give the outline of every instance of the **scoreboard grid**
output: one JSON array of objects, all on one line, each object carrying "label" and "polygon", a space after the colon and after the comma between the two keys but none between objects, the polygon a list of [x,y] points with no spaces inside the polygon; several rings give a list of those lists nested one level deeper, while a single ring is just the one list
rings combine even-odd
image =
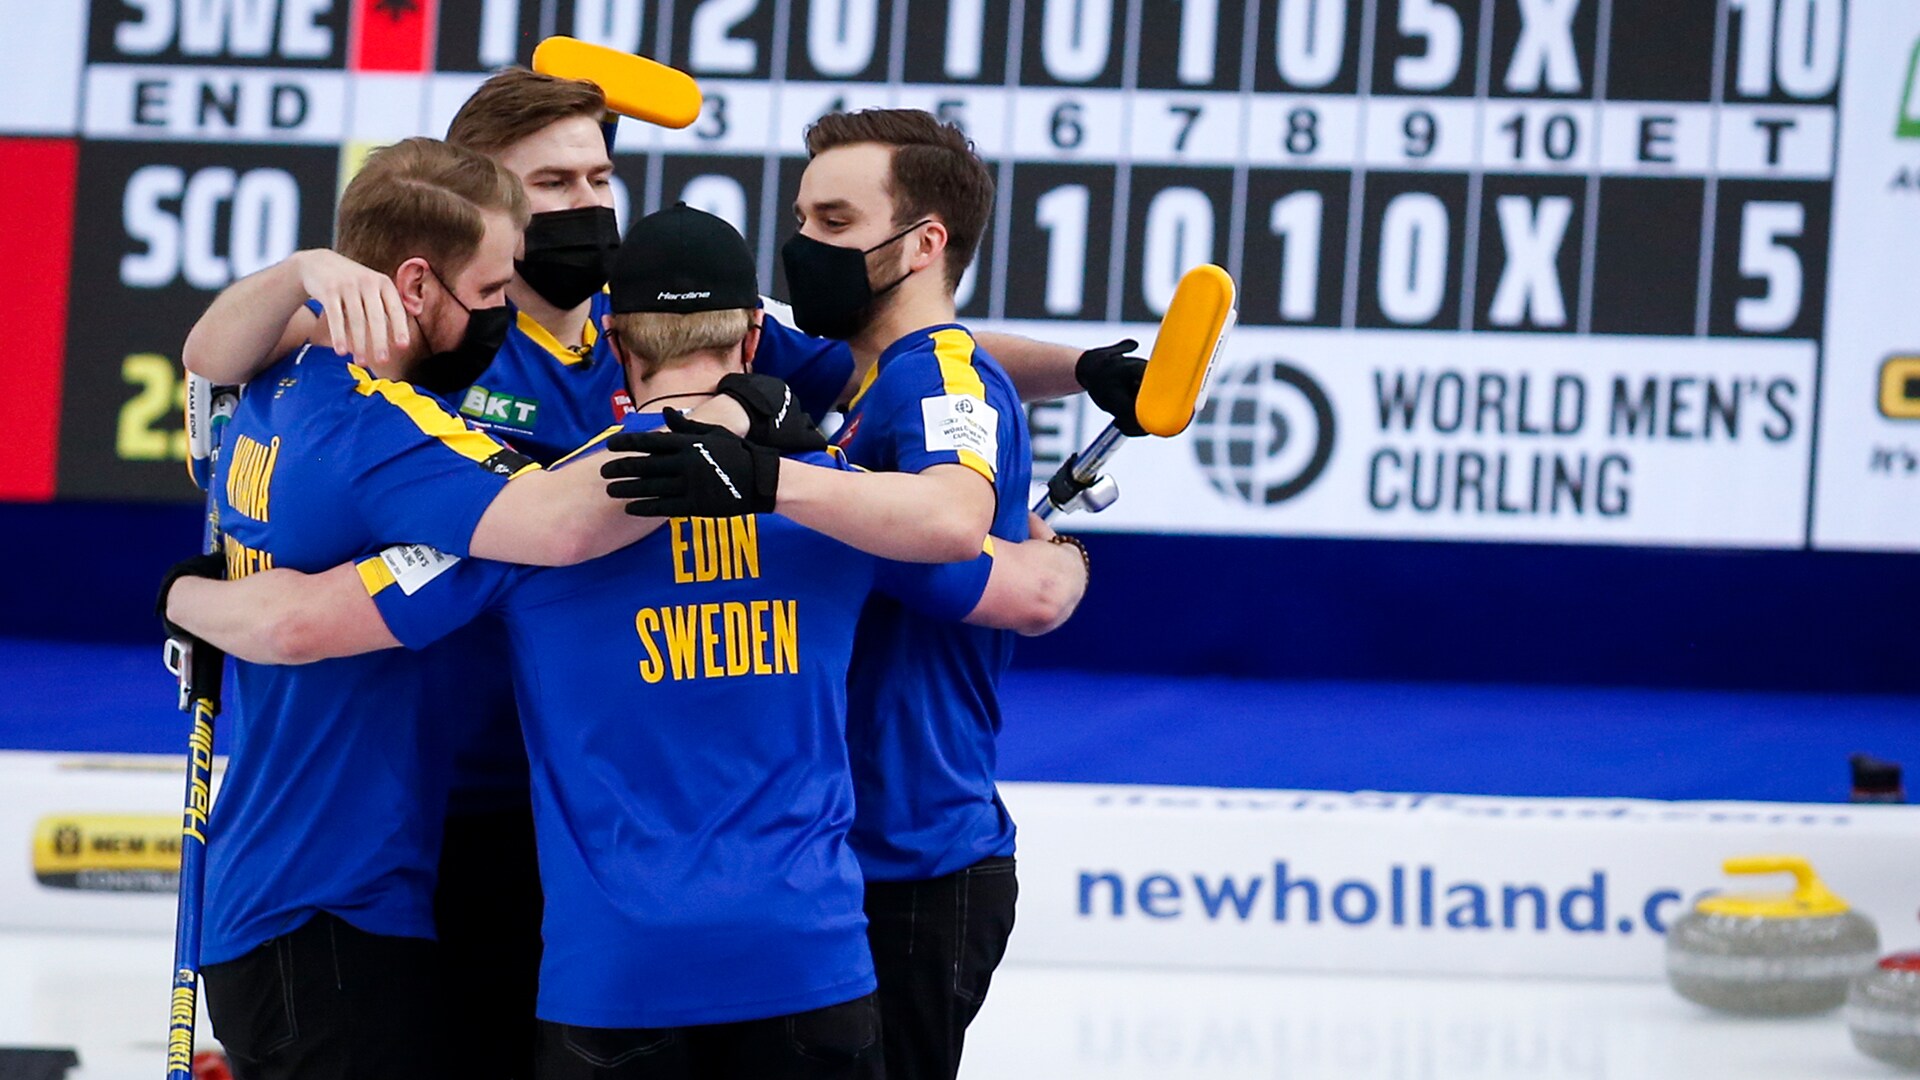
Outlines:
[{"label": "scoreboard grid", "polygon": [[[1526,451],[1427,420],[1425,429],[1389,431],[1384,386],[1421,365],[1434,380],[1495,371],[1513,391],[1503,409],[1565,373],[1588,379],[1600,426],[1613,379],[1659,380],[1658,442],[1631,453],[1635,487],[1655,489],[1649,470],[1688,472],[1707,491],[1767,459],[1766,523],[1722,529],[1679,513],[1671,542],[1813,546],[1817,468],[1825,431],[1862,458],[1849,431],[1826,431],[1843,90],[1862,66],[1906,65],[1909,20],[1892,0],[90,0],[69,74],[37,57],[31,69],[49,84],[23,114],[40,137],[64,106],[79,155],[60,493],[82,497],[170,497],[176,434],[162,406],[179,385],[162,377],[207,299],[232,280],[295,249],[327,243],[331,202],[371,146],[443,130],[485,74],[558,32],[649,55],[691,71],[707,100],[684,132],[623,123],[615,151],[622,219],[683,199],[733,221],[747,237],[770,294],[785,295],[779,249],[806,156],[802,132],[820,114],[885,104],[926,108],[963,126],[998,180],[996,214],[961,290],[961,318],[1069,341],[1144,335],[1188,265],[1212,260],[1235,275],[1247,362],[1284,364],[1334,402],[1344,441],[1321,480],[1284,506],[1256,504],[1203,529],[1324,535],[1428,535],[1393,523],[1324,512],[1350,454]],[[1741,446],[1703,446],[1716,418],[1679,394],[1755,402]],[[1850,88],[1845,141],[1904,103],[1863,99]],[[1557,532],[1549,522],[1537,539],[1642,542],[1612,523]],[[1466,529],[1433,535],[1536,538],[1536,533]],[[1146,527],[1186,528],[1171,504]],[[1874,446],[1874,461],[1902,461],[1903,446]],[[1286,382],[1245,385],[1258,396],[1289,393]],[[1487,420],[1524,433],[1525,415]]]},{"label": "scoreboard grid", "polygon": [[[1472,97],[1432,105],[1464,105],[1467,130],[1442,135],[1434,112],[1401,106],[1430,104],[1391,87],[1375,94],[1375,42],[1381,9],[1400,10],[1395,0],[1371,0],[1351,5],[1357,17],[1352,94],[1272,93],[1255,88],[1259,36],[1240,35],[1237,84],[1231,92],[1208,87],[1173,93],[1186,104],[1167,105],[1141,78],[1145,0],[1130,0],[1113,14],[1121,32],[1110,70],[1080,85],[1021,81],[1030,68],[1032,12],[1049,4],[1008,3],[1008,63],[997,87],[1005,119],[996,131],[973,131],[1003,182],[990,259],[981,264],[989,288],[968,310],[975,317],[1138,321],[1156,316],[1159,298],[1144,288],[1140,277],[1149,268],[1170,279],[1183,255],[1202,254],[1246,278],[1251,231],[1260,228],[1248,191],[1253,177],[1295,173],[1282,160],[1255,152],[1256,124],[1283,106],[1303,145],[1337,138],[1345,154],[1302,153],[1303,170],[1345,174],[1345,221],[1324,231],[1342,240],[1313,261],[1312,269],[1340,274],[1339,308],[1299,320],[1257,309],[1244,313],[1252,325],[1331,325],[1353,328],[1416,326],[1459,330],[1550,329],[1583,336],[1598,332],[1595,311],[1620,305],[1597,291],[1604,185],[1627,179],[1667,180],[1701,187],[1695,293],[1687,327],[1650,330],[1664,336],[1752,334],[1818,338],[1818,322],[1758,331],[1714,319],[1716,214],[1722,177],[1828,180],[1832,174],[1832,136],[1820,152],[1783,158],[1778,131],[1760,161],[1734,159],[1754,147],[1722,146],[1718,105],[1726,72],[1726,9],[1713,20],[1712,75],[1687,123],[1698,127],[1698,159],[1675,166],[1623,163],[1600,148],[1614,139],[1611,129],[1652,112],[1662,146],[1672,141],[1672,118],[1659,111],[1686,112],[1689,102],[1616,103],[1606,98],[1611,59],[1612,0],[1592,0],[1594,33],[1582,42],[1578,94],[1494,94],[1496,17],[1503,6],[1519,12],[1522,6],[1486,0],[1456,7],[1428,0],[1434,8],[1473,14]],[[768,71],[777,90],[764,115],[744,114],[733,83],[710,80],[710,114],[686,136],[640,132],[628,150],[763,158],[755,213],[738,223],[754,238],[763,270],[778,283],[774,246],[786,225],[786,190],[768,191],[782,162],[800,157],[799,132],[813,115],[793,115],[808,99],[851,106],[919,102],[931,96],[965,125],[993,101],[984,82],[937,87],[905,82],[907,49],[891,53],[882,81],[822,83],[788,76],[788,58],[799,50],[788,33],[808,34],[808,3],[775,0]],[[1492,320],[1475,306],[1482,300],[1482,255],[1488,178],[1584,179],[1571,232],[1579,235],[1578,264],[1557,283],[1566,313],[1549,319]],[[1361,301],[1370,257],[1361,247],[1371,216],[1382,211],[1367,199],[1374,182],[1404,173],[1465,178],[1465,205],[1448,206],[1448,229],[1459,236],[1461,258],[1448,258],[1455,313],[1451,318],[1363,315]],[[1082,286],[1037,310],[1024,310],[1008,296],[1048,295],[1030,271],[1036,245],[1014,243],[1014,219],[1038,199],[1026,198],[1050,173],[1070,189],[1086,187],[1060,171],[1078,163],[1104,169],[1099,192],[1083,199],[1092,206],[1067,215],[1072,226],[1106,232],[1104,244],[1079,235],[1073,248],[1088,255]],[[1223,166],[1232,168],[1223,197],[1211,198],[1204,242],[1183,236],[1183,250],[1154,261],[1142,242],[1140,170],[1169,167],[1203,181]],[[1203,163],[1182,165],[1179,154],[1143,151],[1136,138],[1163,107],[1184,113],[1189,136],[1203,113],[1225,111],[1240,145],[1227,151],[1215,143]],[[1445,139],[1470,140],[1469,163],[1457,169],[1428,168],[1414,157],[1383,163],[1373,149],[1375,119],[1422,123],[1427,146]],[[1746,120],[1787,126],[1791,146],[1803,125],[1837,131],[1831,104],[1797,105],[1789,98]],[[1113,121],[1112,154],[1079,153],[1101,137],[1088,132],[1096,112]],[[1057,146],[1039,149],[1022,129],[1047,114]],[[912,3],[888,4],[890,41],[904,38]],[[655,184],[659,163],[650,161],[642,206],[650,209],[674,194]],[[1276,4],[1242,4],[1243,29]],[[1051,241],[1061,222],[1028,231]],[[1509,140],[1514,152],[1497,156],[1492,143]],[[664,42],[664,54],[679,60],[678,42]],[[1818,294],[1818,280],[1802,283],[1802,292]],[[1825,237],[1803,236],[1802,243],[1820,245]],[[1311,8],[1345,8],[1304,0]],[[1615,313],[1615,325],[1632,316]]]}]

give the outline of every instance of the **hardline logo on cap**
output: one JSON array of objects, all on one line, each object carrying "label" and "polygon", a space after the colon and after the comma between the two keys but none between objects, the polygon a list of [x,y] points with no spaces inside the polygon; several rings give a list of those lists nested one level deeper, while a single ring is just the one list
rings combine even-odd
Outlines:
[{"label": "hardline logo on cap", "polygon": [[660,291],[655,299],[664,301],[679,300],[704,299],[711,298],[712,294],[710,291],[692,291],[681,293],[676,293],[665,291]]}]

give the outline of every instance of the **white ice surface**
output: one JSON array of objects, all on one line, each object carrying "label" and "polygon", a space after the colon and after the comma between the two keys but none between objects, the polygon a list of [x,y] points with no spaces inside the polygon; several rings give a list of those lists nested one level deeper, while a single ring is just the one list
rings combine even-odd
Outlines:
[{"label": "white ice surface", "polygon": [[[997,973],[986,1007],[969,1034],[965,1080],[1252,1080],[1823,1080],[1888,1080],[1901,1074],[1855,1053],[1839,1013],[1806,1019],[1754,1020],[1719,1016],[1685,1003],[1660,984],[1047,968],[1013,965]],[[162,1071],[171,940],[147,935],[0,935],[0,1046],[73,1046],[82,1059],[70,1080],[154,1080]]]}]

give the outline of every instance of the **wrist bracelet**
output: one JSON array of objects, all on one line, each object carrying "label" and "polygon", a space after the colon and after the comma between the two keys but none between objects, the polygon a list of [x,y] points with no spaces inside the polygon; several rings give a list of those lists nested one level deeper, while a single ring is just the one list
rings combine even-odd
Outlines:
[{"label": "wrist bracelet", "polygon": [[1090,578],[1091,565],[1088,551],[1084,543],[1075,536],[1057,533],[1049,538],[1049,542],[1054,544],[1071,546],[1078,552],[1086,572]]}]

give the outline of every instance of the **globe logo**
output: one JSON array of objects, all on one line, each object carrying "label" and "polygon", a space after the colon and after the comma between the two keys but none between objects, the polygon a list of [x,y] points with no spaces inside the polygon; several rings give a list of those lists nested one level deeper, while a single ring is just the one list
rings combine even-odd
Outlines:
[{"label": "globe logo", "polygon": [[1301,370],[1279,359],[1238,363],[1216,374],[1212,395],[1198,414],[1192,443],[1200,469],[1219,493],[1260,507],[1281,504],[1306,490],[1323,472],[1334,448],[1335,424],[1331,403],[1322,388]]}]

